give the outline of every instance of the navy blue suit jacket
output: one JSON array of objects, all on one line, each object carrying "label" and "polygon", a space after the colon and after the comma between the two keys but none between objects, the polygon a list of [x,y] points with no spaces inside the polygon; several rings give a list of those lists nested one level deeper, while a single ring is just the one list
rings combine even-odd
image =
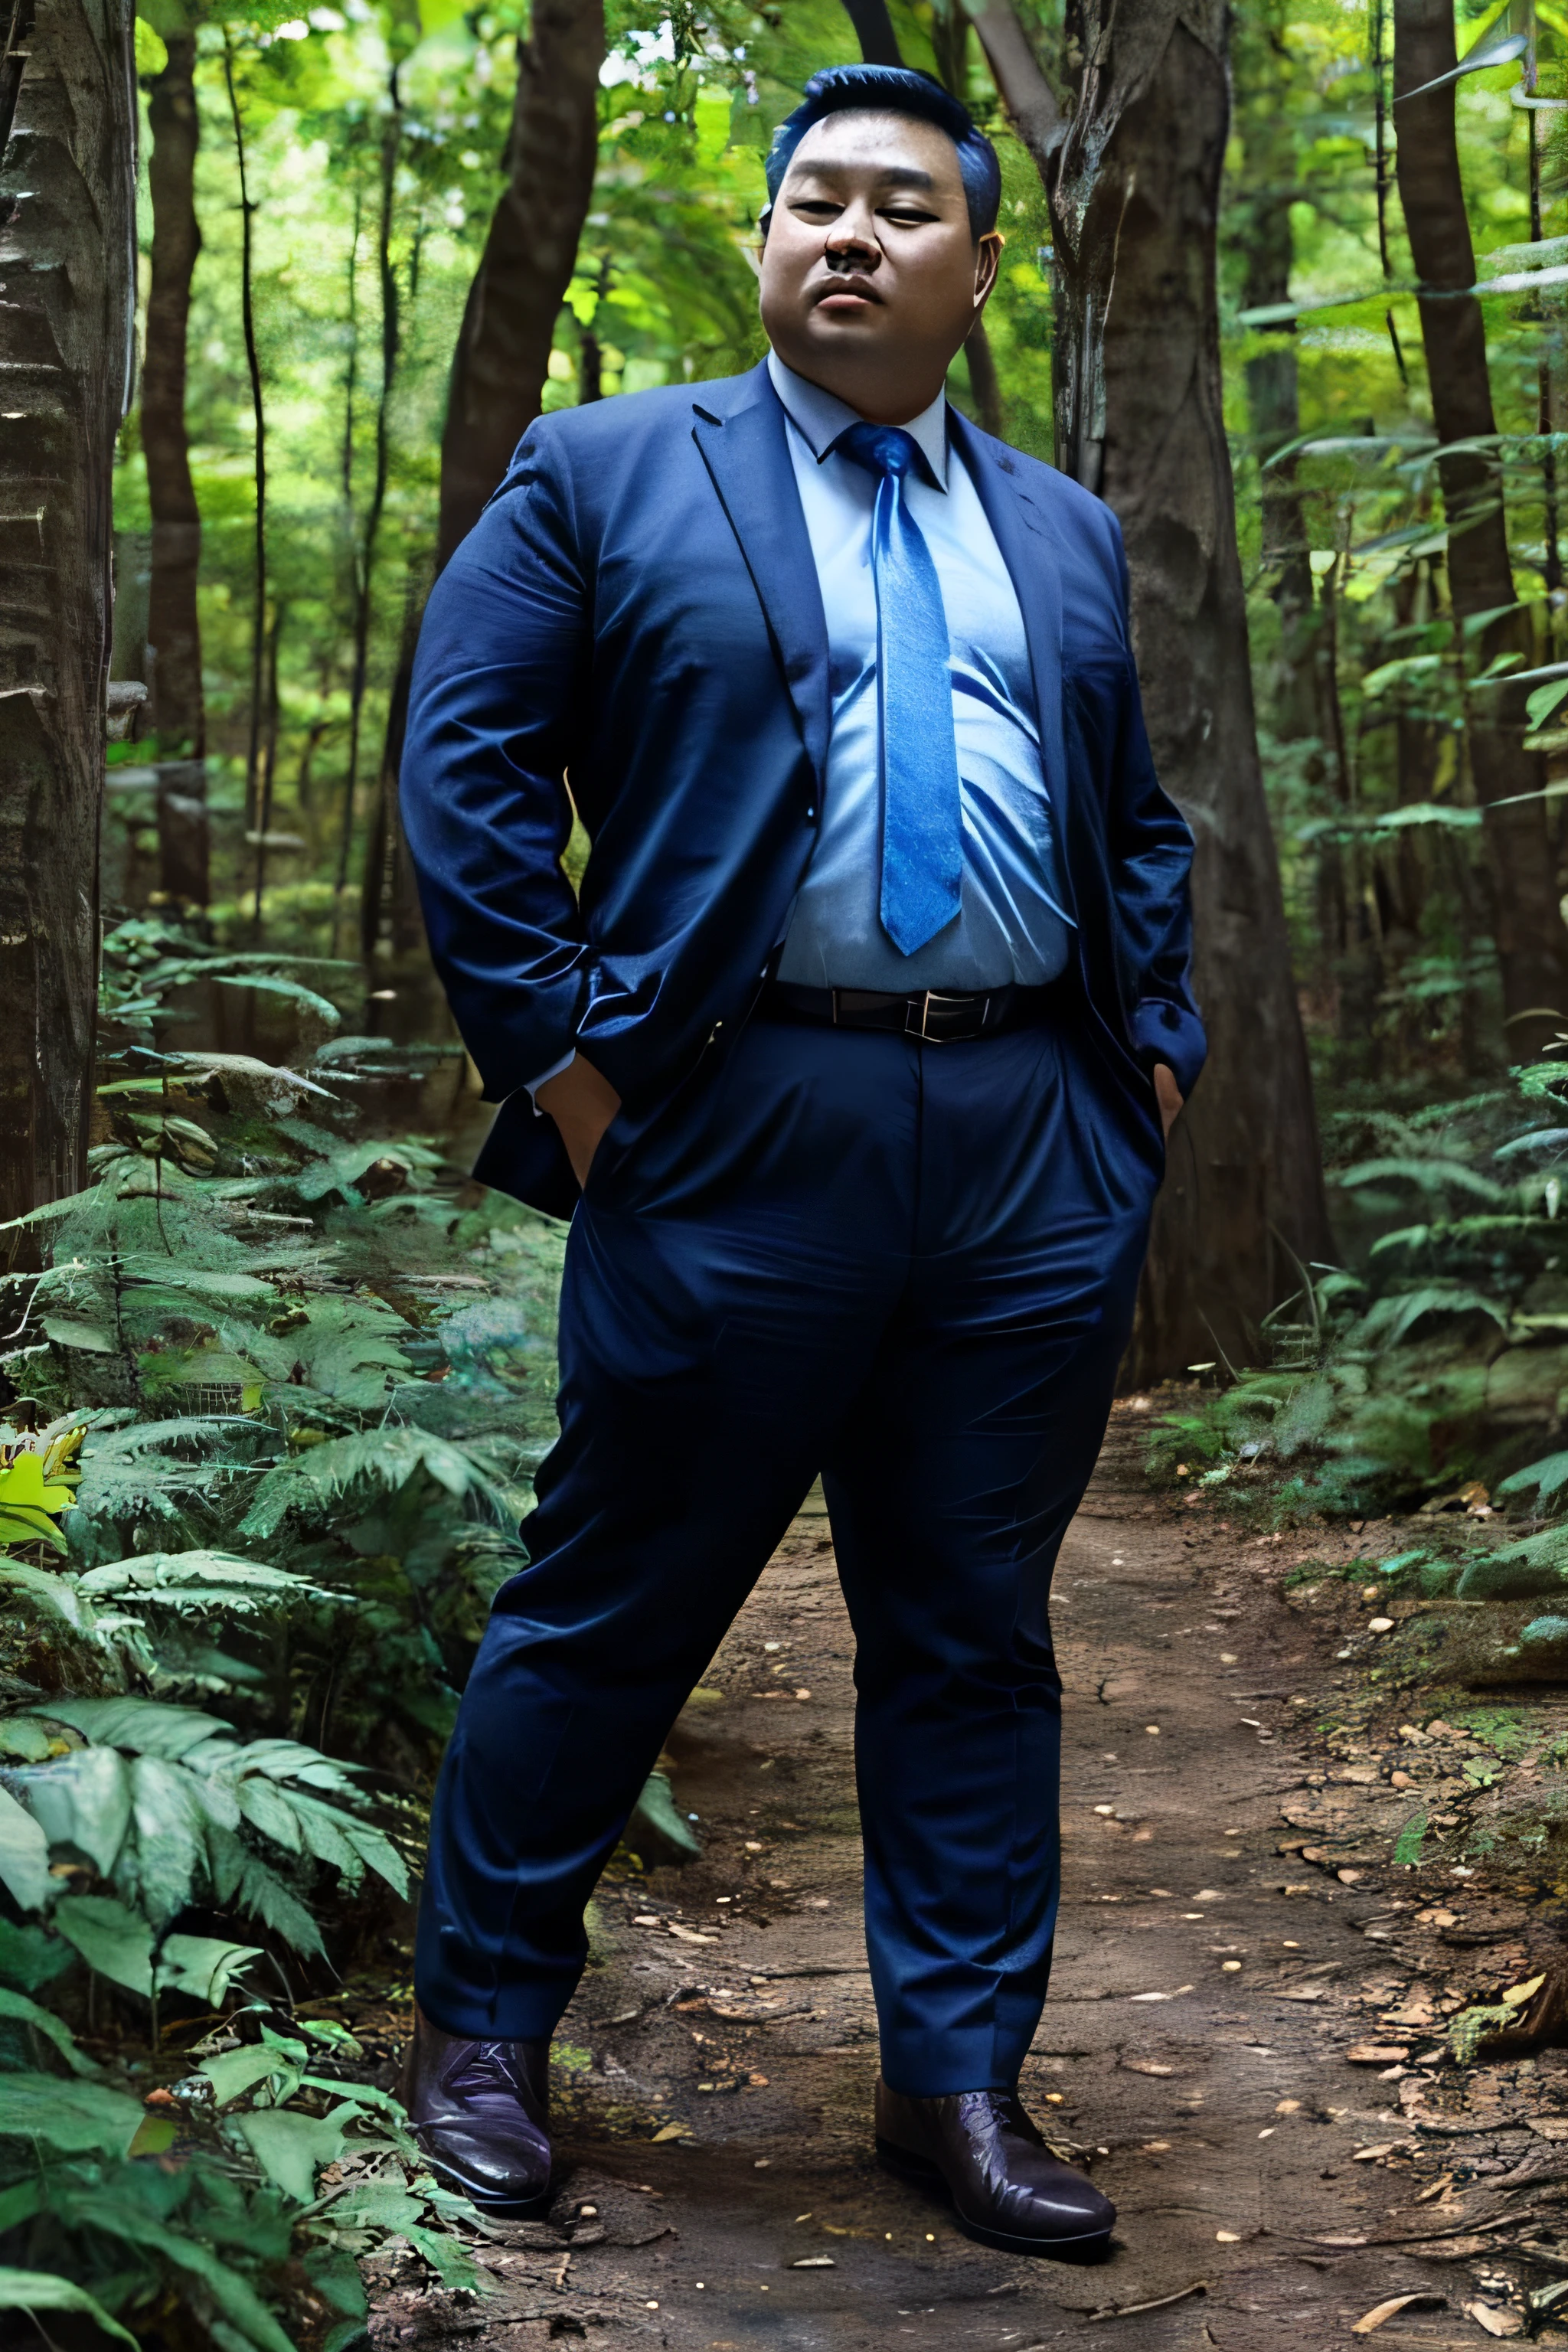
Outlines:
[{"label": "navy blue suit jacket", "polygon": [[[552,1213],[570,1214],[578,1191],[553,1124],[516,1091],[577,1045],[619,1093],[633,1121],[653,1116],[707,1055],[725,1052],[781,942],[816,835],[829,736],[828,646],[817,578],[785,438],[786,420],[764,365],[743,376],[612,398],[543,417],[529,429],[499,490],[434,587],[418,644],[401,781],[402,813],[435,960],[489,1098],[503,1103],[475,1173]],[[1190,992],[1189,831],[1154,776],[1131,656],[1121,534],[1109,509],[1059,473],[1000,444],[950,411],[951,427],[1013,578],[1027,632],[1046,770],[1088,1024],[1123,1081],[1148,1097],[1152,1065],[1165,1060],[1188,1092],[1205,1057],[1204,1031]],[[593,844],[579,905],[560,866],[574,800]]]}]

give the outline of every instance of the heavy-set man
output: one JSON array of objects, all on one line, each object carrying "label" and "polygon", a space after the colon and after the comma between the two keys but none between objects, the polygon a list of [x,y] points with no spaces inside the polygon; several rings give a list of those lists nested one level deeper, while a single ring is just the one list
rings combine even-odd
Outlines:
[{"label": "heavy-set man", "polygon": [[[409,2105],[431,2159],[491,2210],[529,2211],[548,2186],[547,2046],[584,1966],[583,1908],[677,1714],[820,1470],[854,1633],[867,1937],[880,2032],[877,2147],[893,2169],[948,2189],[970,2234],[1011,2251],[1082,2257],[1104,2249],[1115,2212],[1088,2179],[1048,2155],[1016,2087],[1045,1999],[1057,1907],[1060,1687],[1047,1615],[1053,1561],[1100,1445],[1171,1122],[1202,1066],[1203,1031],[1189,991],[1188,829],[1156,782],[1140,710],[1118,525],[1094,498],[947,408],[943,382],[996,278],[999,167],[963,109],[922,75],[868,66],[819,73],[773,142],[760,281],[769,356],[748,374],[556,412],[530,428],[497,495],[436,586],[422,633],[403,772],[403,807],[437,965],[498,1117],[476,1172],[572,1223],[560,1312],[561,1438],[538,1474],[526,1568],[500,1591],[440,1776],[419,1932]],[[593,842],[579,904],[560,868],[574,801]]]}]

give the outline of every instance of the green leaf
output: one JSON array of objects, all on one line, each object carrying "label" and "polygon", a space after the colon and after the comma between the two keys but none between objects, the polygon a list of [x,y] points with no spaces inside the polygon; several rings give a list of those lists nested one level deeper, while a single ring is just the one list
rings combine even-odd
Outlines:
[{"label": "green leaf", "polygon": [[1526,709],[1530,725],[1538,729],[1568,696],[1568,678],[1537,688],[1527,697]]},{"label": "green leaf", "polygon": [[219,2054],[203,2062],[198,2071],[212,2083],[215,2105],[221,2108],[265,2080],[287,2074],[298,2078],[300,2069],[288,2065],[276,2050],[266,2045],[248,2044]]},{"label": "green leaf", "polygon": [[220,1904],[247,1912],[284,1938],[294,1949],[308,1957],[325,1957],[319,1927],[306,1908],[270,1867],[231,1832],[214,1827],[207,1843],[214,1895]]},{"label": "green leaf", "polygon": [[[21,1993],[0,1988],[0,2017],[8,2017],[26,2025],[50,2041],[78,2075],[95,2076],[100,2069],[79,2047],[64,2021]],[[0,2086],[0,2099],[5,2095]]]},{"label": "green leaf", "polygon": [[128,2153],[131,2159],[163,2155],[172,2146],[177,2137],[177,2127],[172,2116],[149,2114],[145,2116]]},{"label": "green leaf", "polygon": [[[46,1511],[6,1502],[0,1502],[0,1548],[42,1542],[63,1553],[67,1547],[53,1518]],[[21,1570],[12,1570],[13,1580],[19,1583],[26,1580]],[[32,1570],[29,1574],[41,1577],[43,1571]]]},{"label": "green leaf", "polygon": [[80,2198],[74,2209],[79,2219],[129,2242],[142,2251],[161,2254],[170,2264],[200,2279],[219,2312],[260,2352],[296,2352],[296,2348],[253,2287],[196,2239],[170,2229],[108,2196]]},{"label": "green leaf", "polygon": [[1435,1156],[1431,1158],[1387,1157],[1365,1161],[1338,1172],[1337,1182],[1348,1187],[1388,1181],[1410,1181],[1426,1187],[1452,1186],[1498,1202],[1509,1197],[1503,1189],[1462,1160]]},{"label": "green leaf", "polygon": [[0,1787],[0,1878],[21,1910],[43,1909],[55,1889],[48,1874],[48,1841],[41,1826],[7,1790]]},{"label": "green leaf", "polygon": [[22,1762],[37,1762],[47,1760],[54,1751],[53,1738],[46,1724],[36,1716],[18,1715],[0,1720],[0,1757]]},{"label": "green leaf", "polygon": [[0,2134],[36,2139],[68,2155],[93,2153],[124,2158],[145,2112],[139,2102],[97,2084],[68,2081],[53,2074],[6,2073],[0,2100]]},{"label": "green leaf", "polygon": [[1391,1294],[1377,1301],[1362,1319],[1356,1333],[1359,1340],[1376,1340],[1383,1347],[1393,1348],[1401,1342],[1417,1320],[1430,1314],[1452,1316],[1474,1312],[1484,1313],[1501,1328],[1507,1328],[1508,1308],[1488,1296],[1461,1286],[1431,1285],[1409,1292]]},{"label": "green leaf", "polygon": [[1496,1492],[1502,1495],[1523,1492],[1534,1487],[1538,1489],[1542,1501],[1545,1502],[1568,1484],[1568,1452],[1557,1452],[1524,1467],[1500,1482]]},{"label": "green leaf", "polygon": [[[93,1610],[79,1601],[73,1580],[30,1565],[8,1562],[0,1567],[0,1593],[21,1592],[79,1633],[89,1632],[93,1622]],[[67,1549],[48,1514],[19,1511],[16,1506],[0,1506],[7,1519],[37,1519],[39,1523],[25,1540],[47,1539],[61,1551]]]},{"label": "green leaf", "polygon": [[58,1905],[54,1924],[95,1972],[148,1999],[153,1993],[153,1930],[149,1923],[110,1897],[79,1895]]},{"label": "green leaf", "polygon": [[[26,1793],[28,1808],[52,1846],[72,1844],[90,1858],[101,1876],[110,1874],[131,1822],[131,1780],[125,1761],[110,1746],[78,1748],[47,1765],[23,1768],[14,1775],[14,1784]],[[60,1706],[62,1720],[65,1702],[50,1702]]]},{"label": "green leaf", "polygon": [[369,2306],[363,2279],[353,2258],[339,2250],[320,2246],[309,2249],[303,2254],[304,2266],[313,2287],[334,2309],[362,2321]]},{"label": "green leaf", "polygon": [[74,1948],[38,1925],[16,1925],[0,1919],[0,1980],[30,1992],[41,1988],[75,1963],[78,1957]]},{"label": "green leaf", "polygon": [[300,1003],[317,1013],[331,1026],[336,1027],[342,1017],[336,1007],[329,1001],[300,983],[276,975],[234,974],[217,974],[218,984],[232,987],[247,987],[280,995]]},{"label": "green leaf", "polygon": [[55,1315],[46,1315],[42,1319],[45,1331],[49,1339],[58,1345],[88,1352],[112,1355],[120,1353],[119,1342],[112,1332],[102,1327],[76,1318]]},{"label": "green leaf", "polygon": [[267,2178],[287,2197],[300,2204],[309,2204],[314,2197],[316,2170],[337,2160],[343,2148],[346,2125],[358,2111],[351,2102],[319,2118],[286,2108],[255,2109],[234,2117],[234,2123]]},{"label": "green leaf", "polygon": [[224,1552],[198,1549],[178,1553],[147,1553],[98,1566],[78,1579],[77,1591],[95,1599],[110,1596],[133,1601],[138,1608],[161,1605],[195,1612],[222,1611],[238,1615],[306,1601],[346,1604],[346,1596],[293,1572]]},{"label": "green leaf", "polygon": [[87,2290],[68,2279],[51,2273],[0,2267],[0,2308],[26,2311],[69,2311],[84,2314],[101,2333],[132,2347],[132,2352],[138,2352],[137,2339],[104,2309]]},{"label": "green leaf", "polygon": [[132,1880],[138,1904],[157,1925],[166,1922],[192,1900],[198,1882],[205,1874],[207,1833],[215,1820],[226,1828],[237,1827],[237,1812],[227,1787],[218,1779],[206,1779],[161,1758],[138,1756],[130,1767],[135,1838],[133,1868],[116,1874]]},{"label": "green leaf", "polygon": [[261,1955],[260,1948],[246,1947],[224,1940],[174,1933],[166,1937],[160,1949],[156,1970],[159,1989],[178,1991],[197,2000],[212,2010],[221,2006],[233,1979]]},{"label": "green leaf", "polygon": [[646,1855],[651,1850],[661,1858],[681,1864],[700,1854],[700,1843],[677,1808],[668,1774],[657,1769],[649,1774],[623,1834],[627,1842]]},{"label": "green leaf", "polygon": [[1423,1843],[1427,1824],[1426,1815],[1415,1814],[1403,1826],[1394,1847],[1393,1860],[1397,1866],[1417,1866],[1420,1862]]},{"label": "green leaf", "polygon": [[68,1697],[50,1699],[48,1714],[74,1727],[94,1742],[136,1753],[158,1755],[175,1761],[209,1738],[234,1739],[235,1734],[230,1724],[192,1709],[130,1696],[103,1698]]}]

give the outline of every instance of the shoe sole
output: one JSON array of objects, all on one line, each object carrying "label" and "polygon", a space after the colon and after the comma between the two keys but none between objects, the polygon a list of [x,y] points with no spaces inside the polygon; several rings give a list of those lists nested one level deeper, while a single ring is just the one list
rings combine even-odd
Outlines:
[{"label": "shoe sole", "polygon": [[874,2144],[879,2163],[894,2176],[933,2195],[948,2205],[959,2228],[971,2240],[1005,2252],[1082,2263],[1099,2261],[1110,2248],[1111,2228],[1071,2237],[1045,2238],[1011,2233],[969,2219],[958,2205],[946,2177],[935,2164],[878,2137]]}]

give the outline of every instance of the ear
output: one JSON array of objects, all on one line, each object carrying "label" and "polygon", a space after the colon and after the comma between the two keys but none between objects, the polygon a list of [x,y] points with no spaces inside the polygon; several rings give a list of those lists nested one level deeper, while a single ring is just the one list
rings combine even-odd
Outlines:
[{"label": "ear", "polygon": [[993,230],[977,240],[976,252],[974,306],[977,313],[983,309],[994,287],[1005,240],[999,232]]}]

